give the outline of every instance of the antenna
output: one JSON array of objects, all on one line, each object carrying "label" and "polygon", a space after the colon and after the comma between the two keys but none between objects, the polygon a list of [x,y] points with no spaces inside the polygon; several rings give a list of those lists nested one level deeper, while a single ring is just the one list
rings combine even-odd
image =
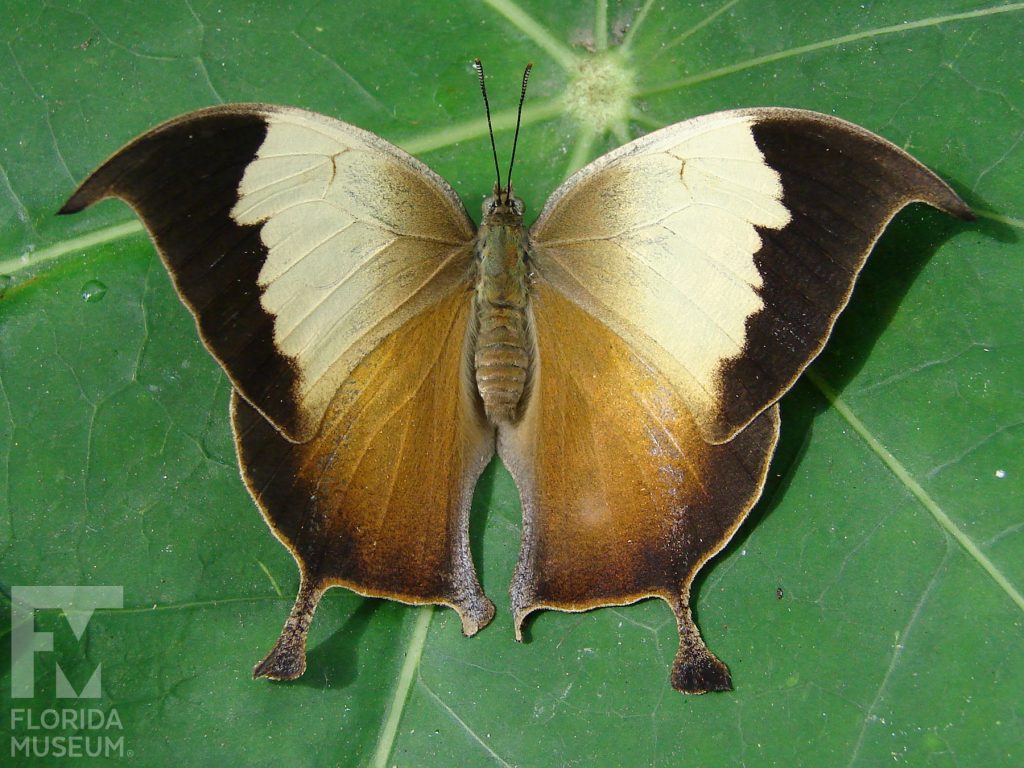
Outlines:
[{"label": "antenna", "polygon": [[508,204],[512,189],[511,180],[511,176],[515,155],[521,121],[522,112],[528,81],[532,68],[532,61],[526,65],[523,75],[521,89],[521,94],[518,109],[516,126],[509,168],[507,176],[508,184],[506,190],[506,204]]},{"label": "antenna", "polygon": [[484,102],[494,161],[497,180],[496,191],[500,201],[501,186],[500,173],[497,156],[488,99],[485,85],[485,81],[483,67],[479,58],[474,58],[473,65],[478,74],[479,82]]}]

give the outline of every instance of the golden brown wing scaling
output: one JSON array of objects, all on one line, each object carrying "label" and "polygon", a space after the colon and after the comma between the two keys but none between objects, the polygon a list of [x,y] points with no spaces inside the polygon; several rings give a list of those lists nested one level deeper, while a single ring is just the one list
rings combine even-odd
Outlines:
[{"label": "golden brown wing scaling", "polygon": [[297,604],[277,646],[256,672],[273,677],[295,677],[303,670],[305,635],[323,589],[336,585],[414,603],[448,603],[460,612],[467,635],[488,622],[494,609],[480,591],[468,552],[466,517],[474,482],[493,452],[493,429],[484,426],[465,362],[474,227],[454,191],[425,165],[371,133],[324,116],[292,108],[255,104],[230,104],[189,113],[154,128],[116,152],[82,184],[60,212],[71,214],[111,195],[127,200],[146,225],[180,296],[195,318],[201,338],[231,379],[233,421],[243,474],[269,525],[299,562],[302,578]]},{"label": "golden brown wing scaling", "polygon": [[299,676],[305,668],[305,637],[318,600],[325,589],[341,585],[364,595],[390,598],[412,604],[443,604],[458,610],[467,636],[490,622],[495,608],[481,591],[469,553],[468,516],[474,485],[494,452],[494,429],[486,425],[470,376],[466,351],[472,295],[467,291],[454,295],[408,322],[361,362],[334,398],[317,435],[307,443],[290,443],[236,393],[233,397],[233,421],[243,477],[275,534],[292,553],[301,571],[301,585],[295,605],[274,649],[255,668],[254,675],[286,680]]},{"label": "golden brown wing scaling", "polygon": [[760,494],[778,434],[777,408],[771,408],[726,445],[705,444],[687,409],[665,379],[611,331],[542,282],[537,285],[532,307],[539,359],[527,410],[520,424],[499,429],[499,453],[516,480],[524,505],[523,546],[511,589],[517,632],[528,613],[543,608],[578,611],[659,596],[671,605],[679,624],[680,646],[671,677],[674,688],[693,693],[731,688],[728,670],[705,646],[689,610],[689,588],[698,569],[727,543]]}]

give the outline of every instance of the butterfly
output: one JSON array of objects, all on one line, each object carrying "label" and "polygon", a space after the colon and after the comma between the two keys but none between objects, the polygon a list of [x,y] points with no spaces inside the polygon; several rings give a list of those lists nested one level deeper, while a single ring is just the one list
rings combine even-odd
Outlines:
[{"label": "butterfly", "polygon": [[[406,603],[451,606],[468,637],[489,623],[495,612],[473,569],[468,532],[471,497],[480,474],[497,453],[515,480],[523,506],[522,544],[510,589],[517,640],[526,616],[540,609],[577,611],[659,597],[669,604],[677,620],[680,642],[671,673],[672,687],[690,694],[731,689],[729,669],[707,648],[690,612],[690,587],[697,572],[729,541],[761,494],[779,433],[778,401],[822,348],[876,239],[899,209],[916,200],[966,220],[971,210],[946,183],[896,145],[836,117],[792,108],[737,109],[690,119],[644,136],[592,162],[558,187],[527,231],[523,203],[499,174],[477,229],[453,189],[424,164],[372,133],[301,108],[232,103],[193,112],[164,123],[123,147],[82,183],[60,212],[73,214],[111,195],[125,200],[142,219],[204,343],[232,381],[230,414],[242,476],[270,528],[299,564],[300,584],[295,604],[273,649],[254,669],[254,677],[293,679],[304,673],[307,631],[324,590],[337,586]],[[489,118],[482,66],[476,64]]]}]

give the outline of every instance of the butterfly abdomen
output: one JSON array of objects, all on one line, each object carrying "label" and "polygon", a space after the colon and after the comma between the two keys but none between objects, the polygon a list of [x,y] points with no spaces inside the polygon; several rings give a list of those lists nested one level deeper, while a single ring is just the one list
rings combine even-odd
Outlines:
[{"label": "butterfly abdomen", "polygon": [[527,352],[527,328],[524,308],[519,307],[501,306],[480,302],[478,306],[478,334],[474,360],[477,386],[483,400],[486,414],[492,423],[506,423],[515,421],[518,407],[524,393],[529,365],[529,356]]},{"label": "butterfly abdomen", "polygon": [[480,232],[477,251],[480,265],[475,304],[477,328],[474,362],[476,382],[488,419],[495,424],[515,422],[526,385],[530,361],[530,348],[526,312],[528,292],[526,281],[525,253],[521,223],[489,225],[485,223]]}]

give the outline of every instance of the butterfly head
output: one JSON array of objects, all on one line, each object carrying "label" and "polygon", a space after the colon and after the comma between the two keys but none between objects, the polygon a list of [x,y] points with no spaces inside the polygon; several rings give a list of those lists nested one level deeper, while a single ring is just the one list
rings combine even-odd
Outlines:
[{"label": "butterfly head", "polygon": [[513,194],[511,189],[501,189],[496,186],[493,193],[484,200],[482,210],[482,224],[486,226],[507,226],[522,227],[524,207],[523,201]]}]

